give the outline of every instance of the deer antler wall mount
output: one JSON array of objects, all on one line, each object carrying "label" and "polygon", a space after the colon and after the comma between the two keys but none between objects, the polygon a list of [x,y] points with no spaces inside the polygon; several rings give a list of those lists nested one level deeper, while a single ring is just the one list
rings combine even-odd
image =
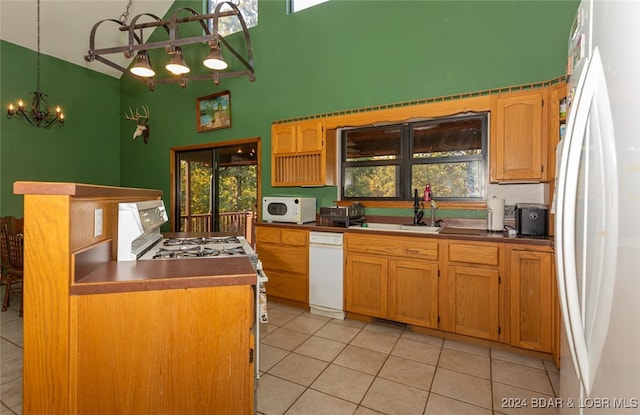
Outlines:
[{"label": "deer antler wall mount", "polygon": [[150,132],[150,128],[148,124],[148,121],[150,117],[150,113],[148,107],[142,106],[143,114],[140,113],[137,107],[134,115],[132,108],[129,108],[129,114],[124,114],[124,119],[136,121],[136,128],[133,134],[133,139],[135,139],[142,134],[145,144],[149,143],[148,142]]}]

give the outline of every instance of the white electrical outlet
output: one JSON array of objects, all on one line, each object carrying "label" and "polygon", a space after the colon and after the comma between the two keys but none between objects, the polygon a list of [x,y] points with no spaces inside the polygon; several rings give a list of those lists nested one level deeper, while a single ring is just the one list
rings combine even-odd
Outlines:
[{"label": "white electrical outlet", "polygon": [[102,236],[103,232],[103,209],[95,209],[94,212],[94,237],[97,237]]}]

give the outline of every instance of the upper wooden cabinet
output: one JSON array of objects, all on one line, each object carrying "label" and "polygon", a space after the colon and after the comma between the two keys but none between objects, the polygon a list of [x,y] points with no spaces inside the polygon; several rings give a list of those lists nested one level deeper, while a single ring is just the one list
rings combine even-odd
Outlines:
[{"label": "upper wooden cabinet", "polygon": [[[548,120],[547,124],[548,138],[548,179],[550,183],[548,199],[553,201],[553,195],[555,191],[556,163],[557,148],[560,140],[566,128],[566,106],[567,86],[565,82],[561,82],[548,88],[548,98],[547,112]],[[549,220],[548,235],[554,235],[555,214],[549,213]],[[564,110],[561,108],[563,101],[566,104]]]},{"label": "upper wooden cabinet", "polygon": [[516,92],[496,95],[492,97],[491,114],[490,155],[490,182],[542,182],[547,180],[547,144],[545,126],[546,119],[543,106],[547,91],[546,87],[522,92]]},{"label": "upper wooden cabinet", "polygon": [[327,136],[323,119],[279,124],[273,124],[272,129],[272,186],[319,186],[335,184],[336,152],[336,143],[335,134]]},{"label": "upper wooden cabinet", "polygon": [[325,136],[324,131],[324,124],[322,120],[312,120],[293,123],[281,124],[277,124],[272,127],[272,150],[274,154],[282,154],[313,151],[319,151],[323,148]]}]

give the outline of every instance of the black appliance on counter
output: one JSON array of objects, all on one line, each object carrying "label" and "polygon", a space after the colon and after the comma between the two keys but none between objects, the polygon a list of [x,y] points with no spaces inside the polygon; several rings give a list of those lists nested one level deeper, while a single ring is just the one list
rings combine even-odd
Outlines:
[{"label": "black appliance on counter", "polygon": [[341,207],[337,206],[333,207],[321,207],[319,214],[319,225],[330,226],[343,227],[347,228],[354,225],[361,225],[364,220],[364,206],[358,203],[354,203],[348,207]]},{"label": "black appliance on counter", "polygon": [[546,205],[533,203],[517,203],[516,205],[515,216],[516,228],[518,236],[541,237],[547,237],[548,221],[548,209]]}]

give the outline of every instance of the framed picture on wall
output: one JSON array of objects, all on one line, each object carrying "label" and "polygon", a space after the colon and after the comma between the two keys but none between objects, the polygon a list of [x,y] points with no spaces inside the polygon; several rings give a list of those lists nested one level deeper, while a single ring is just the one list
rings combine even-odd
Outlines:
[{"label": "framed picture on wall", "polygon": [[231,128],[231,110],[230,91],[224,91],[214,94],[197,98],[196,103],[197,131],[201,132],[227,128]]}]

